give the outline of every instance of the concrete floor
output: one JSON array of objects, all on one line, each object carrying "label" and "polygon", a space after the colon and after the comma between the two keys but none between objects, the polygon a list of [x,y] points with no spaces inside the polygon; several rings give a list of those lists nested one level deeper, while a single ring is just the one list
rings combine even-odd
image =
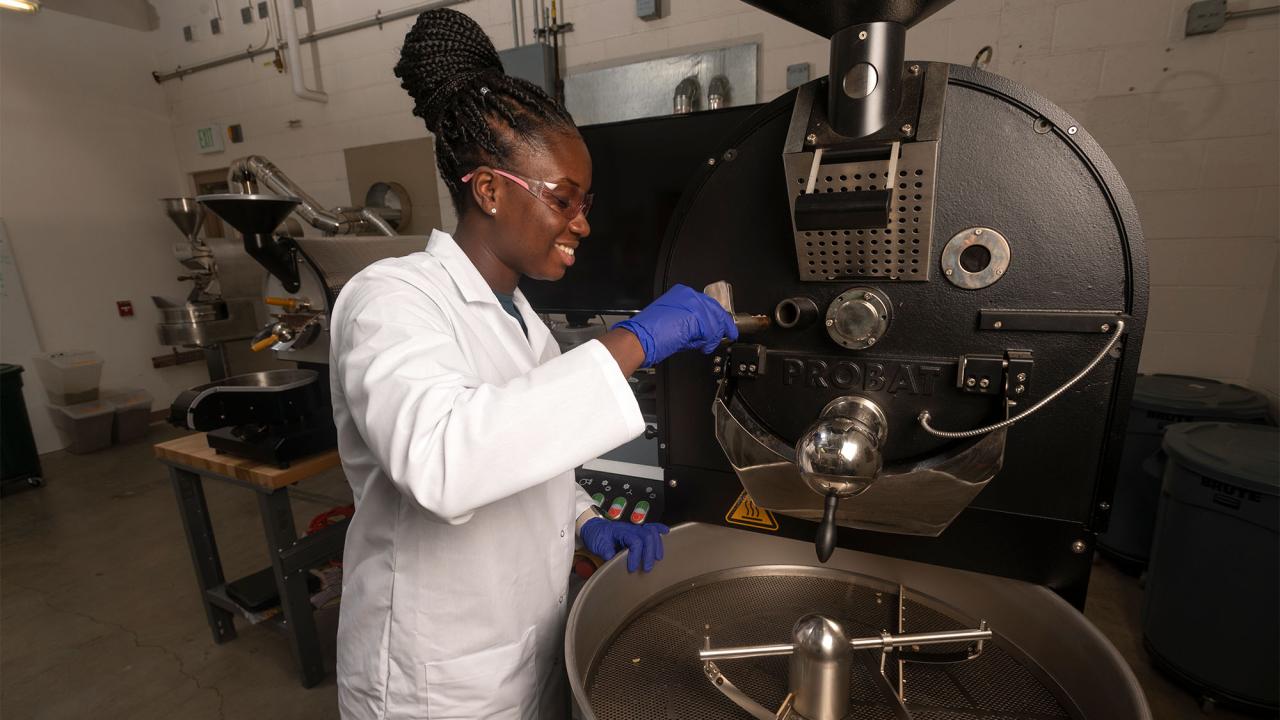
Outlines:
[{"label": "concrete floor", "polygon": [[[0,503],[0,718],[86,718],[168,719],[259,718],[313,720],[338,717],[333,676],[314,689],[301,689],[284,639],[273,630],[238,622],[239,639],[216,647],[198,603],[194,576],[167,474],[153,458],[150,444],[177,435],[168,426],[154,426],[149,441],[85,456],[57,453],[42,457],[47,486],[6,496]],[[1158,674],[1145,658],[1138,626],[1142,593],[1135,579],[1097,562],[1086,614],[1109,636],[1136,671],[1158,720],[1200,716],[1197,700]],[[266,567],[263,533],[253,493],[218,483],[206,483],[206,493],[228,579]],[[299,528],[323,509],[350,502],[350,493],[339,471],[300,484],[292,495]],[[336,611],[318,614],[328,667],[332,668]],[[1218,709],[1211,717],[1227,719],[1245,716]]]}]

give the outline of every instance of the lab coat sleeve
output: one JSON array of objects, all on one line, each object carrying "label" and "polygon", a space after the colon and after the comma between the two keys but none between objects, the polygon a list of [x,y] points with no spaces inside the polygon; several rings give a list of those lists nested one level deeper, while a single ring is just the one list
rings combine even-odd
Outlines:
[{"label": "lab coat sleeve", "polygon": [[614,359],[602,344],[592,341],[550,360],[503,385],[481,383],[457,342],[447,313],[418,288],[395,281],[344,288],[345,301],[337,310],[337,371],[352,420],[385,472],[399,490],[429,512],[449,523],[464,523],[476,509],[549,480],[641,434],[645,425],[637,403]]},{"label": "lab coat sleeve", "polygon": [[577,485],[577,491],[575,497],[575,517],[580,517],[588,510],[595,505],[595,501],[586,491],[581,485]]}]

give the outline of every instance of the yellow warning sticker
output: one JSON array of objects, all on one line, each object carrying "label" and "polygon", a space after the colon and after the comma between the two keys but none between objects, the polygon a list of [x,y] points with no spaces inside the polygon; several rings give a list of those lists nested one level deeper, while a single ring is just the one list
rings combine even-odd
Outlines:
[{"label": "yellow warning sticker", "polygon": [[744,490],[739,496],[725,516],[725,521],[730,524],[734,524],[752,528],[773,531],[777,531],[779,526],[775,518],[771,512],[757,506]]}]

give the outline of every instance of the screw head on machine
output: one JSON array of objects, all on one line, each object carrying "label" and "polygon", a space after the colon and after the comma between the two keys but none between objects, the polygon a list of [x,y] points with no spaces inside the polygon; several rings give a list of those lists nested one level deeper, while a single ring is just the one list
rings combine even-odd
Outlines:
[{"label": "screw head on machine", "polygon": [[863,30],[865,31],[860,31],[858,36],[860,40],[864,40],[867,39],[868,35],[867,31]]},{"label": "screw head on machine", "polygon": [[1071,548],[1072,552],[1079,554],[1083,554],[1087,549],[1087,544],[1082,540],[1077,540],[1072,543]]}]

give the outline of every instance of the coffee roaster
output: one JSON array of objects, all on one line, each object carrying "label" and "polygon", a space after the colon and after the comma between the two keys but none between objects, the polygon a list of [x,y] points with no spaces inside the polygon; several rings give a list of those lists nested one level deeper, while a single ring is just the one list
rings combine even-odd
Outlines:
[{"label": "coffee roaster", "polygon": [[172,245],[173,255],[185,269],[179,279],[193,283],[187,297],[181,301],[153,295],[152,299],[162,319],[157,325],[157,335],[162,344],[198,348],[204,351],[212,380],[222,379],[228,373],[224,345],[250,338],[257,329],[257,311],[265,272],[242,252],[238,242],[225,238],[203,238],[198,235],[204,219],[204,208],[191,196],[161,199],[166,214],[185,237],[185,242]]},{"label": "coffee roaster", "polygon": [[[1150,713],[1125,662],[1075,609],[1083,605],[1096,535],[1104,526],[1145,323],[1147,280],[1141,229],[1129,192],[1098,144],[1067,114],[1028,88],[981,70],[904,58],[905,32],[947,2],[747,0],[751,4],[831,39],[831,73],[775,100],[707,146],[665,228],[653,273],[655,294],[678,283],[705,289],[735,314],[742,336],[710,357],[680,354],[659,367],[657,401],[664,522],[677,525],[660,568],[639,580],[609,564],[587,584],[570,618],[565,651],[578,712],[585,718],[1147,718]],[[578,249],[584,261],[594,238]]]},{"label": "coffee roaster", "polygon": [[[328,367],[328,314],[342,287],[355,273],[377,260],[411,253],[425,249],[426,237],[399,235],[394,230],[409,211],[407,198],[398,199],[397,208],[324,208],[264,157],[252,156],[234,162],[227,183],[238,192],[199,196],[197,201],[241,234],[242,253],[268,272],[258,300],[269,308],[270,319],[251,339],[254,351],[274,351],[278,359],[297,363],[298,369],[238,375],[185,391],[172,404],[170,422],[195,430],[208,430],[210,446],[222,451],[284,466],[296,458],[331,448],[336,442],[329,392]],[[325,234],[315,237],[280,231],[285,220],[293,213]]]}]

